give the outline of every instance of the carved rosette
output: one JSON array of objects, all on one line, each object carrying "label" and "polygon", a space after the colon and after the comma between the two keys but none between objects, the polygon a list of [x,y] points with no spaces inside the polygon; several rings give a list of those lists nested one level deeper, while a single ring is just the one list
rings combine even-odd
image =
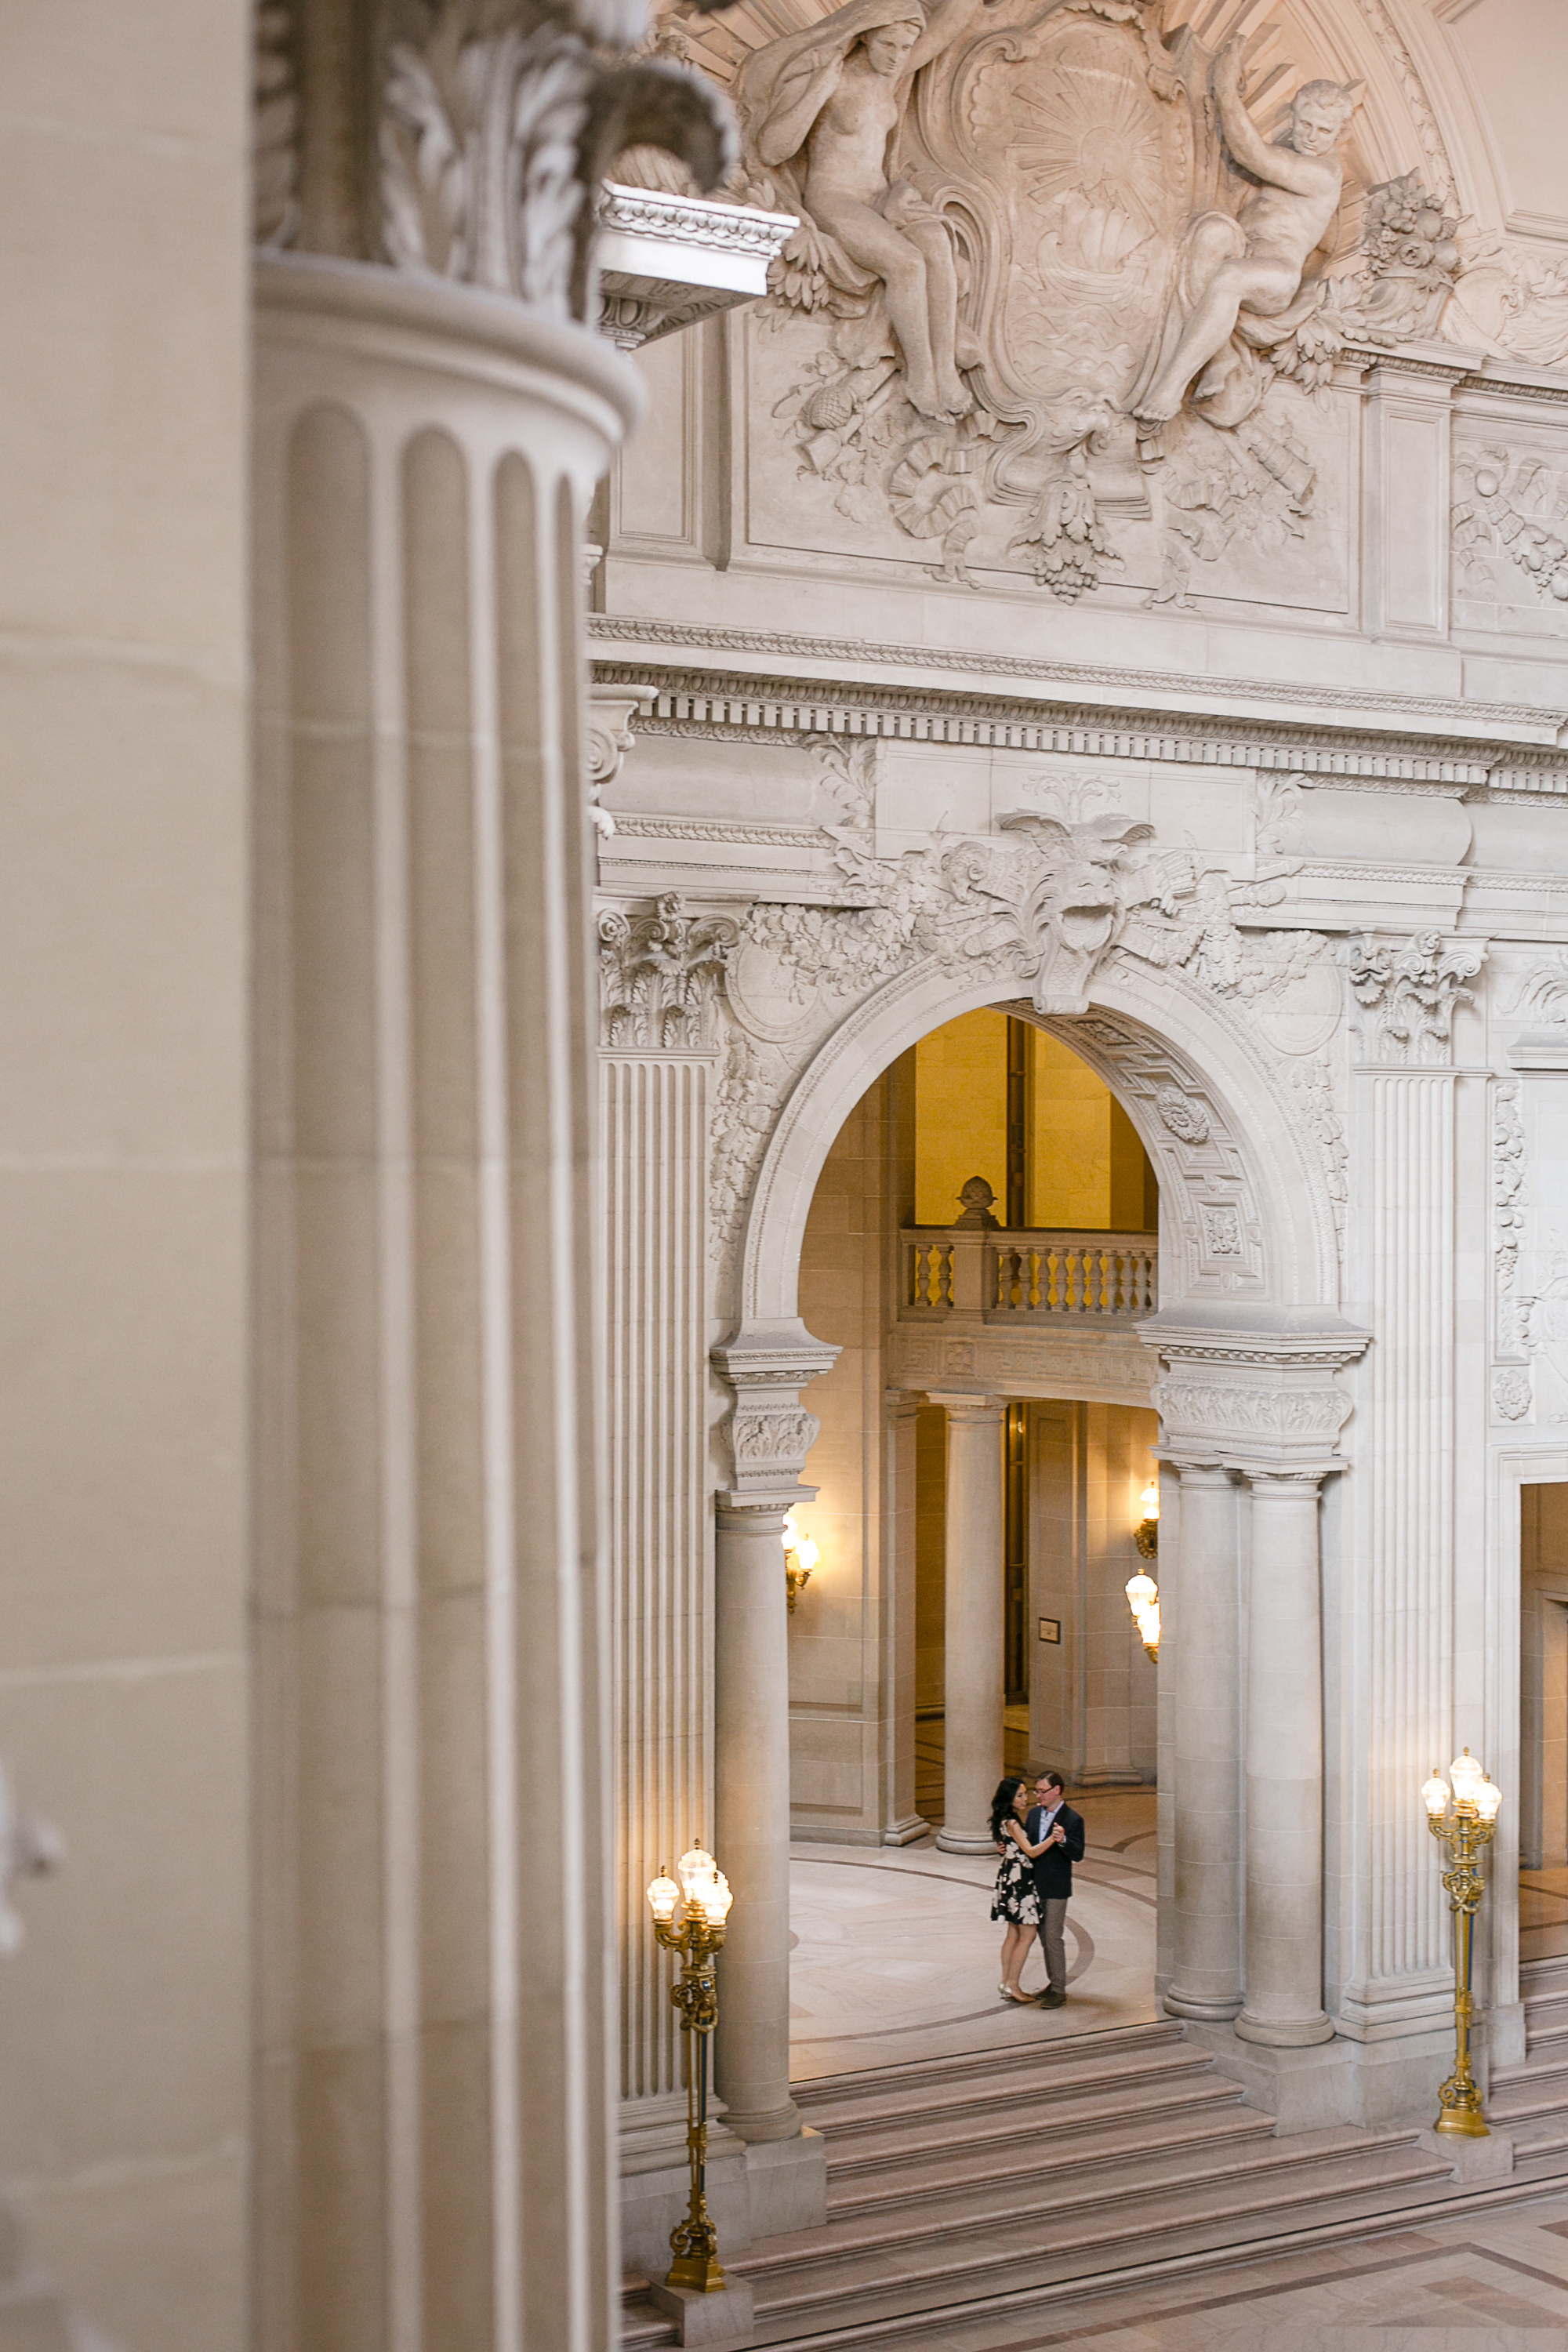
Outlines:
[{"label": "carved rosette", "polygon": [[1326,1311],[1278,1309],[1204,1312],[1188,1308],[1150,1318],[1138,1330],[1142,1343],[1157,1350],[1163,1370],[1152,1397],[1162,1417],[1161,1454],[1182,1464],[1215,1465],[1250,1473],[1321,1475],[1337,1464],[1340,1435],[1353,1409],[1353,1400],[1335,1376],[1363,1352],[1370,1336]]}]

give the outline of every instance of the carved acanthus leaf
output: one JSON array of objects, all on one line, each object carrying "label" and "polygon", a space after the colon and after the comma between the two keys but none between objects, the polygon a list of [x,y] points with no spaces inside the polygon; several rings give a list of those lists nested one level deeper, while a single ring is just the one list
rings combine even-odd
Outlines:
[{"label": "carved acanthus leaf", "polygon": [[1352,989],[1363,1013],[1363,1038],[1369,1060],[1394,1065],[1441,1066],[1451,1060],[1453,1019],[1459,1005],[1472,1002],[1475,993],[1466,983],[1480,971],[1488,954],[1485,945],[1449,938],[1429,930],[1404,941],[1363,939],[1352,953],[1350,973]]},{"label": "carved acanthus leaf", "polygon": [[724,962],[740,935],[737,924],[725,917],[699,921],[688,916],[679,893],[661,896],[652,910],[632,919],[617,908],[605,911],[598,922],[602,1038],[606,1046],[621,1050],[681,1049],[711,1050],[717,1044],[717,999]]}]

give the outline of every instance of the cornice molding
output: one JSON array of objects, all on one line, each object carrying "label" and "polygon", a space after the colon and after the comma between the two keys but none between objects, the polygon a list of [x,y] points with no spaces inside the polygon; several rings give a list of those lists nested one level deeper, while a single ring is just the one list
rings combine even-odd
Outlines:
[{"label": "cornice molding", "polygon": [[[1300,774],[1329,783],[1426,790],[1446,797],[1489,793],[1568,797],[1568,755],[1556,744],[1500,743],[1492,729],[1504,719],[1557,731],[1568,715],[1512,706],[1441,704],[1393,696],[1426,724],[1397,730],[1357,729],[1353,716],[1368,697],[1332,698],[1346,715],[1341,724],[1117,708],[1049,696],[1050,666],[1013,663],[1009,674],[1038,677],[1043,691],[1028,698],[931,686],[881,685],[848,677],[801,678],[782,667],[787,658],[884,661],[972,671],[1002,668],[1013,659],[928,649],[870,646],[595,615],[589,629],[601,641],[623,636],[714,647],[725,636],[747,641],[735,649],[778,651],[781,666],[773,674],[689,669],[672,660],[596,658],[593,672],[599,686],[646,687],[655,698],[638,734],[742,741],[815,740],[858,737],[1173,764],[1219,766]],[[1100,680],[1171,686],[1144,673],[1100,673]],[[1260,686],[1257,693],[1310,698],[1317,690]],[[1215,693],[1241,692],[1232,682],[1214,681]]]}]

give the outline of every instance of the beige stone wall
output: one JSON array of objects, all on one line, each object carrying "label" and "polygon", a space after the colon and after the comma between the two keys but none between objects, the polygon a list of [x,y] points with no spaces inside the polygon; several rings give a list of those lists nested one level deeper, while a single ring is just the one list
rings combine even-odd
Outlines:
[{"label": "beige stone wall", "polygon": [[1065,1769],[1076,1785],[1152,1782],[1156,1776],[1155,1669],[1140,1643],[1125,1598],[1125,1581],[1142,1565],[1132,1538],[1139,1494],[1152,1474],[1157,1415],[1124,1406],[1065,1402],[1031,1407],[1031,1633],[1037,1635],[1041,1616],[1060,1625],[1059,1643],[1032,1643],[1031,1753]]},{"label": "beige stone wall", "polygon": [[[895,1514],[914,1517],[914,1417],[906,1411],[901,1428],[883,1391],[882,1339],[889,1312],[890,1232],[898,1215],[900,1105],[913,1077],[908,1058],[865,1096],[836,1140],[817,1187],[802,1257],[801,1311],[809,1329],[842,1350],[832,1370],[812,1384],[811,1406],[824,1426],[805,1465],[805,1481],[820,1489],[816,1501],[795,1516],[821,1547],[822,1559],[791,1622],[792,1802],[795,1832],[871,1843],[913,1811],[914,1545],[896,1540]],[[909,1590],[893,1589],[900,1573]]]},{"label": "beige stone wall", "polygon": [[8,325],[0,414],[7,458],[0,476],[0,1755],[69,1848],[64,1875],[25,1897],[29,1940],[0,1980],[0,2172],[31,2236],[80,2308],[126,2352],[229,2352],[244,2340],[243,2221],[247,2073],[246,1591],[247,1182],[246,442],[248,10],[234,0],[168,0],[154,11],[80,0],[68,11],[27,0],[0,27],[5,218],[0,294]]}]

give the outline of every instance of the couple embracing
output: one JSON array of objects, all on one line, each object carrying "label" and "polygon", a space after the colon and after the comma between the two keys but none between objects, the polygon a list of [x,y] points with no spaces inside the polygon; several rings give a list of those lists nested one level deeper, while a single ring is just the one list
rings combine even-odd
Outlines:
[{"label": "couple embracing", "polygon": [[991,1830],[1001,1856],[991,1917],[1006,1923],[1002,1952],[1003,1999],[1031,2005],[1036,1998],[1024,1992],[1019,1980],[1032,1936],[1037,1932],[1045,1956],[1047,1984],[1037,2003],[1047,2010],[1061,2006],[1067,1998],[1065,1931],[1067,1906],[1072,1891],[1072,1864],[1084,1854],[1085,1831],[1081,1815],[1065,1802],[1065,1786],[1060,1773],[1047,1769],[1034,1781],[1034,1806],[1028,1806],[1023,1780],[1006,1776],[999,1784],[992,1805]]}]

